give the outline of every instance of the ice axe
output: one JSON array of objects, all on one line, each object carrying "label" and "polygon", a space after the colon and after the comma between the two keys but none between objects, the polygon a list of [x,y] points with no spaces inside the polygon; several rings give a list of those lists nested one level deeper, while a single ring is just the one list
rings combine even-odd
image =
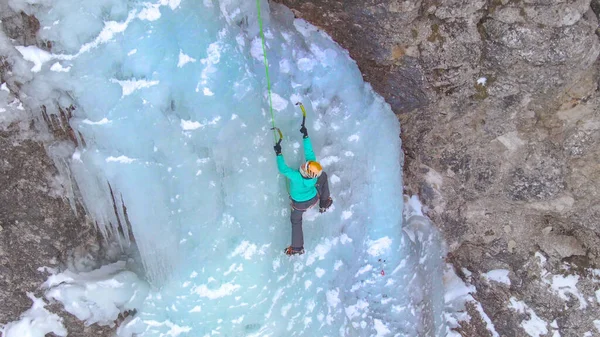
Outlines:
[{"label": "ice axe", "polygon": [[294,105],[300,106],[303,116],[302,124],[301,124],[303,128],[305,125],[306,115],[306,111],[304,105],[300,102],[298,102]]},{"label": "ice axe", "polygon": [[273,130],[277,131],[279,135],[279,139],[276,144],[279,145],[281,144],[279,143],[281,143],[283,139],[283,135],[281,130],[277,127],[274,127],[270,129]]}]

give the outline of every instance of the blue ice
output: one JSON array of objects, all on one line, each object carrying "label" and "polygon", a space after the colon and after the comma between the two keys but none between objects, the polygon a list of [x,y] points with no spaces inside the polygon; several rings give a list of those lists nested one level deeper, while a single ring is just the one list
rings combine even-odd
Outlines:
[{"label": "blue ice", "polygon": [[66,94],[55,94],[49,98],[77,105],[70,123],[76,132],[79,144],[67,164],[87,209],[105,234],[122,232],[124,244],[129,244],[129,227],[141,256],[146,278],[154,287],[135,316],[119,329],[120,335],[169,336],[394,336],[441,335],[438,266],[440,252],[425,247],[437,241],[435,233],[419,228],[403,232],[403,196],[400,124],[388,105],[364,82],[355,62],[327,35],[294,15],[286,7],[260,0],[273,93],[274,121],[284,134],[283,153],[289,166],[298,167],[302,161],[300,125],[303,116],[295,103],[302,102],[308,110],[307,126],[319,161],[329,175],[334,207],[322,215],[312,209],[304,215],[305,255],[289,258],[282,251],[290,242],[289,203],[285,179],[277,173],[264,62],[254,1],[228,0],[162,0],[154,3],[112,0],[92,1],[54,0],[51,10],[36,13],[42,24],[41,37],[54,41],[53,53],[43,65],[35,83],[53,83]]}]

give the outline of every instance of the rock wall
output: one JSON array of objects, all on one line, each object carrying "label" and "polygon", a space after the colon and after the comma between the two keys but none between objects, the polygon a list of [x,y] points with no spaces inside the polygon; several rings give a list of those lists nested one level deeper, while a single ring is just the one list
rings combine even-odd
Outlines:
[{"label": "rock wall", "polygon": [[[67,196],[72,183],[57,170],[56,163],[48,156],[48,149],[62,143],[69,145],[62,137],[54,137],[46,131],[47,127],[23,107],[20,101],[19,81],[15,79],[13,71],[18,62],[14,56],[17,51],[1,45],[5,34],[19,45],[37,44],[35,36],[40,24],[34,17],[12,12],[4,4],[0,3],[0,66],[0,83],[2,87],[0,98],[8,103],[7,109],[0,110],[0,325],[19,319],[20,314],[32,306],[31,300],[26,296],[26,292],[32,292],[38,297],[43,297],[44,291],[40,287],[53,270],[57,271],[69,268],[75,271],[88,271],[98,267],[103,263],[118,256],[119,250],[109,249],[113,244],[100,236],[94,224],[87,220],[84,210],[75,204],[76,212]],[[113,336],[114,327],[86,326],[74,316],[62,311],[62,305],[49,303],[48,309],[62,317],[70,336]]]},{"label": "rock wall", "polygon": [[[583,310],[573,293],[563,296],[553,288],[554,275],[573,276],[584,297],[593,296],[597,279],[592,269],[600,263],[600,96],[598,92],[600,44],[597,33],[600,2],[587,0],[426,0],[409,1],[388,0],[275,0],[292,8],[296,15],[322,28],[351,53],[368,82],[389,102],[402,124],[402,137],[406,155],[405,172],[406,193],[417,193],[428,207],[428,214],[445,235],[449,246],[449,259],[463,278],[477,286],[477,297],[501,336],[528,336],[521,325],[532,314],[510,307],[510,298],[521,299],[545,322],[554,322],[562,336],[582,336],[585,332],[599,333],[592,321],[600,316],[598,301],[592,300]],[[487,282],[480,275],[494,269],[509,269],[510,286]],[[483,323],[463,323],[462,336],[485,336],[490,334]]]}]

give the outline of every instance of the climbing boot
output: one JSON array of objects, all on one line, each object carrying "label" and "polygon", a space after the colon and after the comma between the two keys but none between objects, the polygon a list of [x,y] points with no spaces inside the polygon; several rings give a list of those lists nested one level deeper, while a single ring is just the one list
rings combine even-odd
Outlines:
[{"label": "climbing boot", "polygon": [[285,248],[284,253],[289,256],[296,255],[300,255],[305,253],[303,247],[298,248],[296,247],[288,246],[290,247]]},{"label": "climbing boot", "polygon": [[328,208],[332,205],[333,201],[331,197],[328,198],[328,199],[323,202],[321,202],[319,208],[319,212],[322,213],[326,212]]}]

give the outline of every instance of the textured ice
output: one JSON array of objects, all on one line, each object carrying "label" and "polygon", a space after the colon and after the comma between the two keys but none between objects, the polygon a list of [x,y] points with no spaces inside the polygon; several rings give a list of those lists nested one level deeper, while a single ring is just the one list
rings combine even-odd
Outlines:
[{"label": "textured ice", "polygon": [[262,48],[259,38],[255,1],[227,0],[218,1],[162,0],[154,2],[49,0],[34,7],[12,4],[40,18],[40,39],[53,41],[52,55],[21,47],[22,56],[33,61],[16,73],[29,75],[22,89],[38,105],[76,105],[70,124],[80,143],[76,150],[58,146],[49,149],[61,167],[77,181],[86,210],[106,235],[120,233],[127,246],[131,227],[149,281],[156,287],[117,331],[122,337],[141,332],[145,336],[284,336],[390,336],[443,335],[442,251],[437,237],[415,199],[410,202],[403,225],[402,155],[398,120],[384,101],[364,81],[354,61],[331,38],[280,5],[260,1],[265,27],[267,58],[272,82],[275,123],[284,132],[283,152],[289,166],[298,167],[302,160],[299,99],[308,111],[307,125],[316,153],[330,177],[334,206],[324,215],[313,209],[304,214],[305,255],[288,258],[282,249],[290,243],[289,204],[285,180],[277,174]]},{"label": "textured ice", "polygon": [[125,269],[125,262],[116,262],[93,271],[76,273],[68,271],[50,276],[43,286],[46,291],[46,298],[56,300],[63,303],[65,310],[88,324],[113,325],[119,314],[129,310],[138,309],[148,294],[148,285],[139,279],[136,274]]}]

